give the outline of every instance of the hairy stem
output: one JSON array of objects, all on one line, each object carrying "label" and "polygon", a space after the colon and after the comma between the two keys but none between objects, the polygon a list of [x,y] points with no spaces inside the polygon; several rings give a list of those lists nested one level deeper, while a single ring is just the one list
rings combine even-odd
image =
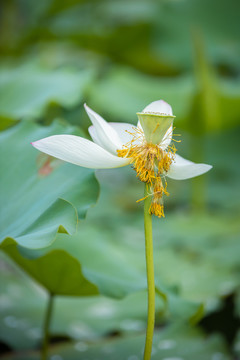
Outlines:
[{"label": "hairy stem", "polygon": [[147,326],[145,346],[144,355],[144,360],[151,360],[152,345],[154,329],[155,317],[155,293],[154,270],[153,250],[152,231],[152,217],[149,213],[149,209],[151,204],[151,198],[148,194],[148,186],[149,185],[145,184],[145,190],[144,211],[144,215],[145,237],[145,244],[146,266],[147,274],[148,296],[148,311]]}]

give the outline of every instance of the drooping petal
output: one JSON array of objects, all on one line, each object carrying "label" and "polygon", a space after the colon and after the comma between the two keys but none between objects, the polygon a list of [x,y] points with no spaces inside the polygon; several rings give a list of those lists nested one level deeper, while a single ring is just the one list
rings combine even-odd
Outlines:
[{"label": "drooping petal", "polygon": [[112,153],[112,154],[116,154],[116,150],[120,148],[121,146],[121,142],[118,135],[114,129],[114,128],[109,125],[102,117],[91,109],[85,104],[84,105],[85,109],[89,117],[95,128],[97,136],[95,136],[94,142],[95,142],[106,150]]},{"label": "drooping petal", "polygon": [[173,114],[171,106],[163,100],[159,100],[151,103],[147,106],[146,106],[142,112],[145,113],[155,113],[160,114],[173,116]]},{"label": "drooping petal", "polygon": [[197,164],[185,159],[180,156],[176,154],[175,160],[171,165],[169,172],[167,174],[168,177],[177,180],[182,180],[192,178],[203,174],[210,170],[213,166],[206,164]]},{"label": "drooping petal", "polygon": [[[133,137],[131,134],[132,133],[135,131],[136,131],[136,126],[133,125],[128,123],[127,123],[112,122],[108,123],[117,133],[122,145],[124,145],[131,141]],[[92,126],[88,128],[88,130],[92,138],[95,143],[99,144],[100,140],[99,140],[97,132],[95,127],[93,126]]]},{"label": "drooping petal", "polygon": [[71,135],[55,135],[33,142],[32,145],[37,149],[49,155],[70,163],[81,166],[89,168],[98,169],[103,169],[121,167],[129,164],[129,159],[120,158],[110,153],[96,144],[86,139],[77,136]]}]

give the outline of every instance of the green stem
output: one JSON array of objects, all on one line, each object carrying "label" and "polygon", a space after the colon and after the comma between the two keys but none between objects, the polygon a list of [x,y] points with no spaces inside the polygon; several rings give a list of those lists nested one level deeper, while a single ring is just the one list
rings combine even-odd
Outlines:
[{"label": "green stem", "polygon": [[49,330],[53,307],[54,295],[50,294],[49,294],[46,312],[43,327],[43,339],[41,356],[41,360],[47,360],[48,347],[49,343]]},{"label": "green stem", "polygon": [[149,213],[149,209],[151,204],[151,198],[148,194],[148,186],[149,185],[145,184],[145,190],[144,211],[144,215],[145,237],[145,244],[146,266],[147,274],[148,296],[148,311],[147,326],[145,346],[144,355],[144,360],[151,360],[152,345],[154,329],[155,317],[155,293],[154,270],[153,250],[152,231],[152,217]]}]

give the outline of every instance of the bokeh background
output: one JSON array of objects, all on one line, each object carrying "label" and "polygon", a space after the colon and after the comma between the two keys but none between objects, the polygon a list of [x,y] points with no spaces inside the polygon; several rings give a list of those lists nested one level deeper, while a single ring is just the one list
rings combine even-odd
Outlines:
[{"label": "bokeh background", "polygon": [[30,146],[30,142],[52,134],[67,133],[88,137],[89,120],[83,108],[84,102],[109,121],[137,123],[136,113],[154,100],[163,99],[171,104],[175,116],[175,132],[181,135],[181,143],[177,144],[179,154],[193,161],[213,164],[213,170],[197,179],[168,182],[169,197],[165,199],[165,219],[154,219],[154,248],[157,298],[156,327],[152,360],[224,360],[240,358],[240,337],[239,326],[240,304],[239,274],[240,266],[239,224],[240,206],[239,200],[240,40],[239,16],[240,6],[239,0],[81,0],[0,0],[0,92],[1,186],[1,264],[0,339],[2,359],[22,360],[39,359],[42,340],[42,330],[49,294],[54,297],[53,315],[51,320],[49,360],[75,359],[92,360],[140,360],[142,356],[146,323],[147,294],[146,290],[142,204],[135,201],[142,197],[143,187],[130,167],[96,172],[60,162],[39,153]]}]

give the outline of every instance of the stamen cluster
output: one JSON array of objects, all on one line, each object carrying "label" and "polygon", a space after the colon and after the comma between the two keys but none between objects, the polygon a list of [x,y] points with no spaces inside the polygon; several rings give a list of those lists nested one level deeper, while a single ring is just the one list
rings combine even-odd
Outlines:
[{"label": "stamen cluster", "polygon": [[[169,147],[168,150],[163,150],[160,143],[159,145],[146,142],[144,135],[141,129],[137,128],[133,133],[129,133],[133,136],[130,142],[123,146],[123,149],[117,151],[119,157],[130,158],[138,178],[143,182],[149,184],[149,194],[146,196],[152,196],[152,200],[149,212],[159,217],[164,217],[163,195],[169,195],[166,189],[167,183],[165,180],[165,175],[169,170],[175,154],[176,150],[174,146]],[[147,197],[144,198],[137,201],[143,200]]]}]

